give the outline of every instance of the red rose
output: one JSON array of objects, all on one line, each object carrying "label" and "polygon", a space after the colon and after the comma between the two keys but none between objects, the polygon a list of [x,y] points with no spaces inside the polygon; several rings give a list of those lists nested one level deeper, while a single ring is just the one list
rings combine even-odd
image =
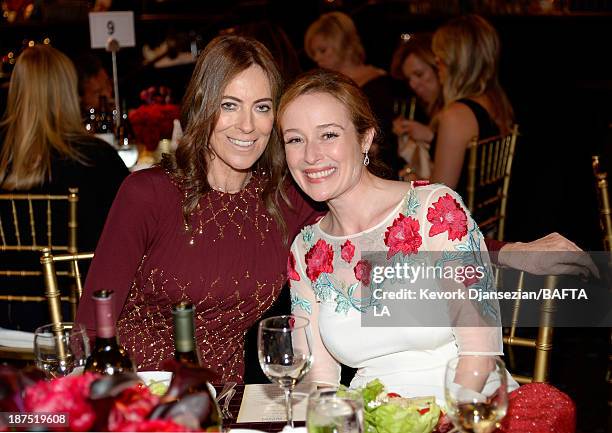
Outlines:
[{"label": "red rose", "polygon": [[419,233],[420,226],[418,221],[411,217],[407,217],[400,213],[399,217],[394,220],[392,226],[388,227],[385,236],[385,243],[389,248],[387,255],[387,260],[399,252],[402,252],[404,256],[411,254],[416,254],[422,243],[422,239]]},{"label": "red rose", "polygon": [[287,276],[288,280],[300,281],[300,276],[297,272],[295,268],[296,266],[296,261],[294,256],[292,252],[290,251],[287,264]]},{"label": "red rose", "polygon": [[354,245],[349,241],[351,240],[347,240],[341,247],[341,257],[345,262],[350,263],[354,256],[355,249]]},{"label": "red rose", "polygon": [[148,387],[138,384],[123,391],[118,398],[113,401],[113,405],[109,414],[108,423],[109,430],[116,431],[122,425],[126,423],[142,423],[152,410],[159,402],[159,398],[151,393]]},{"label": "red rose", "polygon": [[370,282],[370,278],[372,267],[371,263],[366,260],[359,260],[354,269],[354,273],[357,280],[361,282],[365,286],[369,286]]},{"label": "red rose", "polygon": [[432,237],[441,233],[448,231],[448,240],[459,240],[465,236],[468,232],[467,225],[467,217],[465,212],[457,201],[448,193],[442,197],[428,209],[427,219],[432,225],[429,232],[429,236]]},{"label": "red rose", "polygon": [[26,389],[25,394],[24,408],[27,412],[66,413],[69,424],[69,431],[87,431],[92,427],[95,421],[96,415],[88,399],[89,391],[91,383],[97,379],[97,375],[90,373],[86,373],[81,376],[68,376],[56,379],[48,382],[41,381]]},{"label": "red rose", "polygon": [[185,432],[200,431],[198,430],[192,430],[185,426],[178,424],[171,420],[159,419],[153,420],[146,420],[139,422],[128,422],[121,425],[114,431],[121,432]]},{"label": "red rose", "polygon": [[329,273],[333,272],[333,250],[332,246],[327,244],[324,240],[320,239],[316,243],[308,252],[305,258],[307,267],[306,272],[307,276],[312,282],[316,281],[321,273]]}]

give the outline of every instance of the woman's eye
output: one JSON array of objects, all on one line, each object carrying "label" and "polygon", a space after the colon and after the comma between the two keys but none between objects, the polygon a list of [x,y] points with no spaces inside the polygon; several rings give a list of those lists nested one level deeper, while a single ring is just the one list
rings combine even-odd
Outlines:
[{"label": "woman's eye", "polygon": [[229,102],[223,102],[221,105],[222,109],[226,111],[234,111],[237,107],[235,103]]},{"label": "woman's eye", "polygon": [[270,111],[273,108],[269,105],[265,104],[257,106],[256,105],[256,110],[259,112],[265,113]]},{"label": "woman's eye", "polygon": [[293,137],[285,140],[285,144],[290,144],[299,143],[301,141],[299,137]]},{"label": "woman's eye", "polygon": [[322,135],[322,136],[324,140],[328,140],[339,137],[339,134],[338,134],[334,132],[327,132]]}]

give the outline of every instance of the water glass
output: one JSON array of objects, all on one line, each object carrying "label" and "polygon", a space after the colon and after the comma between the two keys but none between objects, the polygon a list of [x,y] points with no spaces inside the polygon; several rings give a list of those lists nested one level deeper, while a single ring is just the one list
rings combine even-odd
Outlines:
[{"label": "water glass", "polygon": [[300,316],[286,315],[272,317],[261,321],[258,330],[258,356],[262,370],[271,381],[279,384],[285,393],[285,400],[287,425],[293,427],[292,406],[292,391],[311,368],[313,358],[312,351],[312,339],[309,319]]},{"label": "water glass", "polygon": [[488,433],[494,431],[506,414],[508,404],[507,383],[507,374],[504,363],[496,356],[465,355],[452,359],[447,363],[445,378],[445,398],[448,411],[448,415],[459,431],[469,433]]},{"label": "water glass", "polygon": [[363,399],[359,393],[350,391],[341,391],[339,396],[337,388],[324,388],[312,392],[309,397],[307,409],[307,429],[308,433],[363,433],[364,429],[363,412]]},{"label": "water glass", "polygon": [[52,324],[45,325],[40,327],[35,330],[34,341],[34,349],[37,367],[44,371],[46,375],[49,379],[65,376],[75,372],[83,371],[87,357],[90,355],[90,344],[85,327],[79,323],[62,322],[56,327]]}]

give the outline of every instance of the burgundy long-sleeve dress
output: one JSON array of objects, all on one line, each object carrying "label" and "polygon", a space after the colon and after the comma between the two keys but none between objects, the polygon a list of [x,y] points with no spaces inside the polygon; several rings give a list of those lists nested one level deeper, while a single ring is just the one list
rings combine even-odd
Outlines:
[{"label": "burgundy long-sleeve dress", "polygon": [[255,173],[244,189],[235,195],[212,190],[202,198],[192,218],[190,228],[186,229],[182,215],[180,190],[160,167],[131,174],[122,185],[110,212],[89,272],[76,320],[85,324],[89,331],[95,331],[95,317],[92,293],[100,289],[114,290],[114,311],[118,316],[117,333],[121,343],[134,357],[138,370],[158,370],[162,361],[173,357],[172,305],[181,300],[189,300],[195,304],[196,340],[203,364],[217,371],[224,380],[242,380],[244,368],[244,336],[249,327],[272,305],[286,280],[286,268],[289,249],[292,240],[304,225],[312,223],[318,214],[291,184],[286,184],[293,210],[282,202],[282,213],[288,228],[288,243],[284,243],[276,223],[266,210],[259,194],[269,179]]}]

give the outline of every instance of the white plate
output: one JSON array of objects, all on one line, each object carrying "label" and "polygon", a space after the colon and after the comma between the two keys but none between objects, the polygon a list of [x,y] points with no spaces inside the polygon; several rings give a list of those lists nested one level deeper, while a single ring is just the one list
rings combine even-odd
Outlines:
[{"label": "white plate", "polygon": [[238,429],[230,429],[229,433],[266,433],[260,430],[248,429],[236,428]]},{"label": "white plate", "polygon": [[[169,387],[171,380],[172,376],[172,372],[166,371],[140,371],[142,372],[137,372],[138,376],[143,380],[145,384],[149,384],[151,381],[160,382],[165,382]],[[214,387],[208,382],[208,387],[211,393],[213,398],[216,398],[217,393]]]}]

